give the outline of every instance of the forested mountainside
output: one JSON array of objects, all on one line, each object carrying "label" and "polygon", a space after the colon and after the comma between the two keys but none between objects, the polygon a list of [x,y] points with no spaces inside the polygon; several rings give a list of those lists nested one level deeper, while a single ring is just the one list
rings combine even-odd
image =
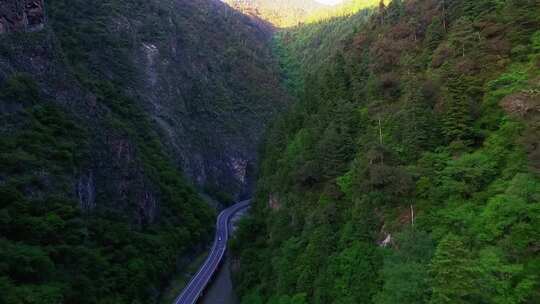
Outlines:
[{"label": "forested mountainside", "polygon": [[227,3],[232,7],[249,15],[262,19],[279,28],[288,28],[300,25],[306,23],[315,23],[340,16],[350,16],[362,9],[377,6],[381,0],[344,0],[333,5],[320,4],[325,1],[307,0],[221,0]]},{"label": "forested mountainside", "polygon": [[[241,196],[249,189],[249,170],[254,164],[259,138],[272,116],[286,105],[286,95],[280,88],[278,74],[267,43],[272,34],[269,28],[229,8],[218,0],[191,1],[187,0],[124,1],[110,0],[89,9],[84,1],[76,2],[55,0],[49,3],[51,24],[57,30],[68,60],[76,64],[76,72],[83,68],[79,62],[88,61],[92,70],[121,84],[132,98],[140,100],[143,109],[158,127],[173,159],[195,183],[210,190]],[[101,39],[108,41],[99,48],[94,47]],[[82,81],[86,81],[83,70]]]},{"label": "forested mountainside", "polygon": [[335,18],[338,17],[349,17],[355,15],[359,11],[364,9],[376,7],[380,4],[386,4],[390,2],[390,0],[343,0],[337,4],[332,6],[325,7],[321,9],[318,9],[311,13],[305,20],[306,23],[317,23],[317,22]]},{"label": "forested mountainside", "polygon": [[378,303],[539,303],[540,298],[540,4],[536,0],[395,0],[370,12],[289,29],[280,34],[277,43],[289,87],[298,94],[295,106],[274,125],[267,138],[251,217],[244,220],[233,245],[238,271],[235,279],[244,303]]},{"label": "forested mountainside", "polygon": [[261,18],[279,27],[284,27],[295,26],[302,22],[313,12],[324,7],[325,6],[314,0],[222,0],[237,9],[247,14]]},{"label": "forested mountainside", "polygon": [[246,195],[249,188],[251,166],[255,164],[257,143],[267,123],[287,102],[268,45],[271,33],[248,17],[234,11],[218,0],[154,0],[136,1],[114,0],[95,1],[71,0],[8,0],[0,3],[0,303],[155,303],[169,278],[176,270],[179,256],[193,254],[212,238],[215,212],[201,198],[192,184],[212,194],[227,193],[232,197]]}]

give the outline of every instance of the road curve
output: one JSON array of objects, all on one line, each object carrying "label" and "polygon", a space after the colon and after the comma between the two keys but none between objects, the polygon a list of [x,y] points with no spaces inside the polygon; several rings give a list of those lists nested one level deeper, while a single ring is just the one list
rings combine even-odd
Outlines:
[{"label": "road curve", "polygon": [[209,254],[203,265],[202,265],[197,273],[193,276],[191,280],[179,296],[175,300],[172,304],[195,304],[207,286],[222,260],[225,253],[229,236],[229,223],[232,217],[238,212],[248,207],[250,203],[250,199],[236,204],[222,211],[217,218],[215,239]]}]

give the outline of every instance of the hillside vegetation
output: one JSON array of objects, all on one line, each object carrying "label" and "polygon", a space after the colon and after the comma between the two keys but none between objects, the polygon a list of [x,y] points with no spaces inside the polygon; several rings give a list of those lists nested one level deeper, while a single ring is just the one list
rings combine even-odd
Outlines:
[{"label": "hillside vegetation", "polygon": [[[305,23],[311,23],[324,22],[325,20],[342,17],[347,17],[352,16],[361,10],[375,7],[381,3],[381,0],[344,0],[343,2],[337,5],[328,7],[320,8],[316,10],[309,14],[305,20]],[[383,0],[382,3],[388,3],[388,0]]]},{"label": "hillside vegetation", "polygon": [[322,9],[323,5],[313,0],[222,0],[232,7],[248,15],[255,16],[265,20],[277,27],[283,28],[297,25],[302,22],[314,11],[320,8]]},{"label": "hillside vegetation", "polygon": [[341,3],[336,5],[325,5],[313,0],[222,0],[234,8],[248,15],[255,16],[262,19],[279,28],[290,28],[302,25],[308,23],[315,23],[334,18],[352,15],[363,9],[375,7],[378,5],[380,0],[345,0]]},{"label": "hillside vegetation", "polygon": [[372,11],[284,31],[277,38],[276,46],[289,87],[298,97],[295,106],[277,122],[267,136],[252,216],[243,221],[232,247],[241,267],[235,278],[244,304],[323,303],[431,303],[540,303],[540,69],[540,6],[535,0],[415,0],[405,1],[395,0]]},{"label": "hillside vegetation", "polygon": [[[114,132],[131,132],[141,154],[129,156],[134,158],[128,165],[147,170],[144,177],[124,178],[126,197],[116,205],[111,203],[116,197],[104,192],[97,199],[88,187],[94,185],[93,176],[84,176],[87,168],[93,160],[91,128],[40,94],[35,83],[29,76],[15,74],[0,90],[0,102],[17,110],[1,115],[0,162],[1,172],[0,201],[0,303],[131,303],[136,300],[154,301],[169,275],[175,271],[178,256],[192,251],[211,236],[213,213],[193,189],[188,185],[163,152],[159,142],[148,126],[143,114],[131,109],[140,120],[137,126],[147,135],[138,134],[131,124],[117,126]],[[144,201],[141,195],[152,196],[142,183],[153,183],[161,198],[155,201]],[[113,158],[113,168],[124,174],[133,174],[124,168],[121,160]],[[129,183],[136,183],[136,189],[129,189]],[[114,174],[108,182],[114,183]]]},{"label": "hillside vegetation", "polygon": [[164,0],[138,1],[111,0],[92,2],[77,0],[6,0],[0,2],[0,303],[25,304],[157,303],[172,275],[185,272],[184,266],[212,240],[216,211],[197,193],[204,189],[226,205],[232,198],[249,193],[250,171],[255,162],[257,142],[267,122],[286,102],[268,45],[270,32],[218,1]]},{"label": "hillside vegetation", "polygon": [[63,50],[78,79],[86,85],[96,87],[100,83],[86,75],[92,73],[111,82],[126,95],[133,99],[148,116],[172,159],[193,183],[216,197],[223,197],[225,193],[232,198],[249,195],[251,172],[256,163],[257,149],[261,135],[274,115],[284,108],[288,100],[280,85],[275,61],[268,46],[272,31],[268,26],[231,9],[219,0],[162,0],[140,1],[106,0],[89,7],[85,1],[50,0],[49,7],[50,23],[62,45]]}]

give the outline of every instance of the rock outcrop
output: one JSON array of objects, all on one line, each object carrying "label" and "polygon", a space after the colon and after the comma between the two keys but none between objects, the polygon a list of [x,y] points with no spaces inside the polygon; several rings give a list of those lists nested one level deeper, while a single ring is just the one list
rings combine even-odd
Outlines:
[{"label": "rock outcrop", "polygon": [[[248,196],[260,138],[268,122],[287,104],[287,97],[280,88],[279,73],[273,62],[269,46],[270,31],[218,0],[98,0],[0,0],[0,252],[6,256],[18,256],[9,252],[30,252],[45,269],[37,281],[32,273],[23,279],[12,270],[20,266],[16,259],[9,260],[0,272],[3,297],[19,303],[45,295],[54,303],[157,303],[165,281],[177,270],[178,255],[192,255],[213,239],[215,212],[199,192],[205,191],[224,204],[235,198]],[[106,289],[100,288],[101,282],[110,282]],[[125,280],[126,274],[139,280]],[[114,271],[94,271],[99,268]]]},{"label": "rock outcrop", "polygon": [[0,2],[0,34],[10,32],[34,31],[43,29],[45,22],[45,9],[43,0],[4,0]]},{"label": "rock outcrop", "polygon": [[[158,140],[156,150],[165,153],[173,165],[202,190],[210,190],[236,198],[249,196],[259,140],[271,119],[286,106],[288,99],[282,88],[268,45],[271,35],[270,28],[260,26],[254,19],[235,11],[220,1],[152,0],[140,6],[128,1],[103,1],[88,7],[87,1],[0,0],[0,33],[4,33],[0,42],[0,85],[15,74],[31,75],[45,99],[54,103],[78,119],[90,134],[90,160],[74,170],[71,176],[73,195],[83,210],[92,211],[103,207],[126,211],[137,224],[153,223],[159,218],[161,191],[143,163],[147,150],[134,135],[116,130],[110,120],[132,120],[129,116],[115,119],[126,106],[140,109],[141,121],[131,121],[132,127]],[[84,78],[115,85],[105,91],[79,81]],[[18,112],[20,104],[0,103],[0,113]],[[116,108],[108,102],[113,97],[129,103]],[[31,35],[10,35],[14,32],[38,32]]]}]

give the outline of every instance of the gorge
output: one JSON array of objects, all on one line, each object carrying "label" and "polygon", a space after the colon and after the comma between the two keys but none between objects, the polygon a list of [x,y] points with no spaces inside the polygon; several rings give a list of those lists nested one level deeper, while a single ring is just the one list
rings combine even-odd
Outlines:
[{"label": "gorge", "polygon": [[[215,239],[217,214],[238,202],[252,198],[252,205],[227,243],[227,268],[240,304],[325,304],[464,303],[527,304],[540,302],[540,33],[540,4],[535,0],[346,0],[332,7],[315,0],[274,1],[270,0],[0,0],[0,294],[0,303],[17,304],[169,303],[164,294],[179,277],[184,277]],[[205,304],[220,298],[212,291]]]}]

